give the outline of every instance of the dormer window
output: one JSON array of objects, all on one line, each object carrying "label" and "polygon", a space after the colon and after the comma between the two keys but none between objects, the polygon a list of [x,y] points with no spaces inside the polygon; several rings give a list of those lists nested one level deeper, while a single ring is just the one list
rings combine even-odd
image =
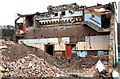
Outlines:
[{"label": "dormer window", "polygon": [[64,16],[65,15],[65,11],[62,11],[61,15]]}]

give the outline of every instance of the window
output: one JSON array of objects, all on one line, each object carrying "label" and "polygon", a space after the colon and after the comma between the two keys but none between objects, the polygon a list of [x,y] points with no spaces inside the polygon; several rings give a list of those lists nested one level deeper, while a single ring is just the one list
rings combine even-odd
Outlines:
[{"label": "window", "polygon": [[73,14],[73,11],[69,10],[69,13]]},{"label": "window", "polygon": [[65,11],[63,11],[61,15],[65,16],[63,15],[65,15]]},{"label": "window", "polygon": [[55,13],[54,16],[58,16],[58,13]]}]

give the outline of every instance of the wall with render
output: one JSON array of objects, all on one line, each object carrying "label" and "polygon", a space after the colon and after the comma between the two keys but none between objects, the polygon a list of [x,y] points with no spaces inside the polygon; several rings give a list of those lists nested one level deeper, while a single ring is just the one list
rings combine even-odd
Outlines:
[{"label": "wall with render", "polygon": [[43,52],[44,50],[44,44],[39,44],[35,43],[37,44],[27,44],[28,46],[32,46],[38,48],[40,48]]},{"label": "wall with render", "polygon": [[92,36],[86,37],[85,42],[78,42],[76,45],[76,50],[108,50],[109,42],[109,37],[106,35],[102,36]]},{"label": "wall with render", "polygon": [[[33,39],[21,39],[17,42],[20,44],[22,43],[27,44],[49,44],[50,43],[55,44],[60,42],[65,43],[70,43],[70,38],[68,37],[64,37],[60,38],[47,38]],[[61,40],[60,41],[60,39],[61,39]]]},{"label": "wall with render", "polygon": [[[86,36],[85,38],[85,42],[77,42],[76,45],[76,50],[108,50],[109,43],[109,39],[108,35],[102,35],[100,36]],[[60,43],[58,42],[58,38],[49,38],[49,41],[48,38],[44,39],[41,39],[43,41],[40,41],[40,39],[30,39],[32,40],[29,39],[28,41],[27,39],[19,40],[19,44],[21,40],[22,42],[26,43],[25,44],[39,48],[44,51],[44,44],[50,43],[54,44],[54,51],[65,51],[66,49],[66,44],[71,43],[69,42],[65,42],[67,41],[71,40],[70,39],[66,37],[67,38],[62,38]]]},{"label": "wall with render", "polygon": [[54,44],[54,51],[60,51],[58,50],[63,51],[65,51],[65,43],[70,43],[70,38],[68,37],[64,37],[60,38],[48,38],[34,39],[21,39],[17,42],[20,44],[22,44],[23,43],[28,45],[31,46],[39,48],[44,51],[44,48],[45,44]]},{"label": "wall with render", "polygon": [[64,43],[58,43],[54,45],[55,49],[54,47],[54,51],[65,51],[66,49],[66,44]]}]

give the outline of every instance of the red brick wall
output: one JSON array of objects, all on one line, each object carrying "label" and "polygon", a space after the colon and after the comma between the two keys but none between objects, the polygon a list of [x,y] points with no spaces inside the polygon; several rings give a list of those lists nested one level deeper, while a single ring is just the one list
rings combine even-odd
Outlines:
[{"label": "red brick wall", "polygon": [[65,28],[65,26],[62,28],[55,28],[51,27],[53,28],[42,29],[38,28],[37,30],[31,30],[30,32],[26,33],[25,38],[31,39],[34,38],[47,38],[62,37],[70,37],[71,39],[70,38],[71,43],[74,43],[80,41],[84,41],[84,37],[90,35],[96,35],[107,34],[109,33],[99,33],[96,31],[87,26],[80,26],[70,27],[72,28],[68,27],[70,28]]}]

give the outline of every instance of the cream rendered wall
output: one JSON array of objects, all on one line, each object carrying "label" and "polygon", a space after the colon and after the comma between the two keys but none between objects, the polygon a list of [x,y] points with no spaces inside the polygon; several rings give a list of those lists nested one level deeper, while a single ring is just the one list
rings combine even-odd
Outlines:
[{"label": "cream rendered wall", "polygon": [[66,46],[65,43],[56,43],[54,46],[54,51],[60,51],[58,50],[62,51],[65,51],[66,50]]},{"label": "cream rendered wall", "polygon": [[86,47],[86,42],[78,42],[76,45],[76,50],[84,50],[88,47]]},{"label": "cream rendered wall", "polygon": [[[85,42],[78,42],[76,45],[76,49],[79,50],[108,50],[109,45],[109,41],[108,36],[91,36],[90,38],[90,42],[87,38]],[[91,48],[90,49],[90,47],[91,47]]]},{"label": "cream rendered wall", "polygon": [[[110,43],[106,42],[91,42],[89,45],[89,42],[80,42],[76,44],[76,50],[108,50],[108,44]],[[90,49],[90,47],[91,47],[91,48]]]},{"label": "cream rendered wall", "polygon": [[[62,43],[58,44],[60,43],[55,43],[54,46],[54,51],[60,51],[58,50],[63,51],[65,51],[66,47],[65,43]],[[45,45],[43,44],[27,44],[28,46],[32,46],[38,48],[39,48],[44,51],[44,49]]]},{"label": "cream rendered wall", "polygon": [[44,44],[27,44],[28,46],[32,46],[38,48],[40,48],[43,52],[44,50]]}]

